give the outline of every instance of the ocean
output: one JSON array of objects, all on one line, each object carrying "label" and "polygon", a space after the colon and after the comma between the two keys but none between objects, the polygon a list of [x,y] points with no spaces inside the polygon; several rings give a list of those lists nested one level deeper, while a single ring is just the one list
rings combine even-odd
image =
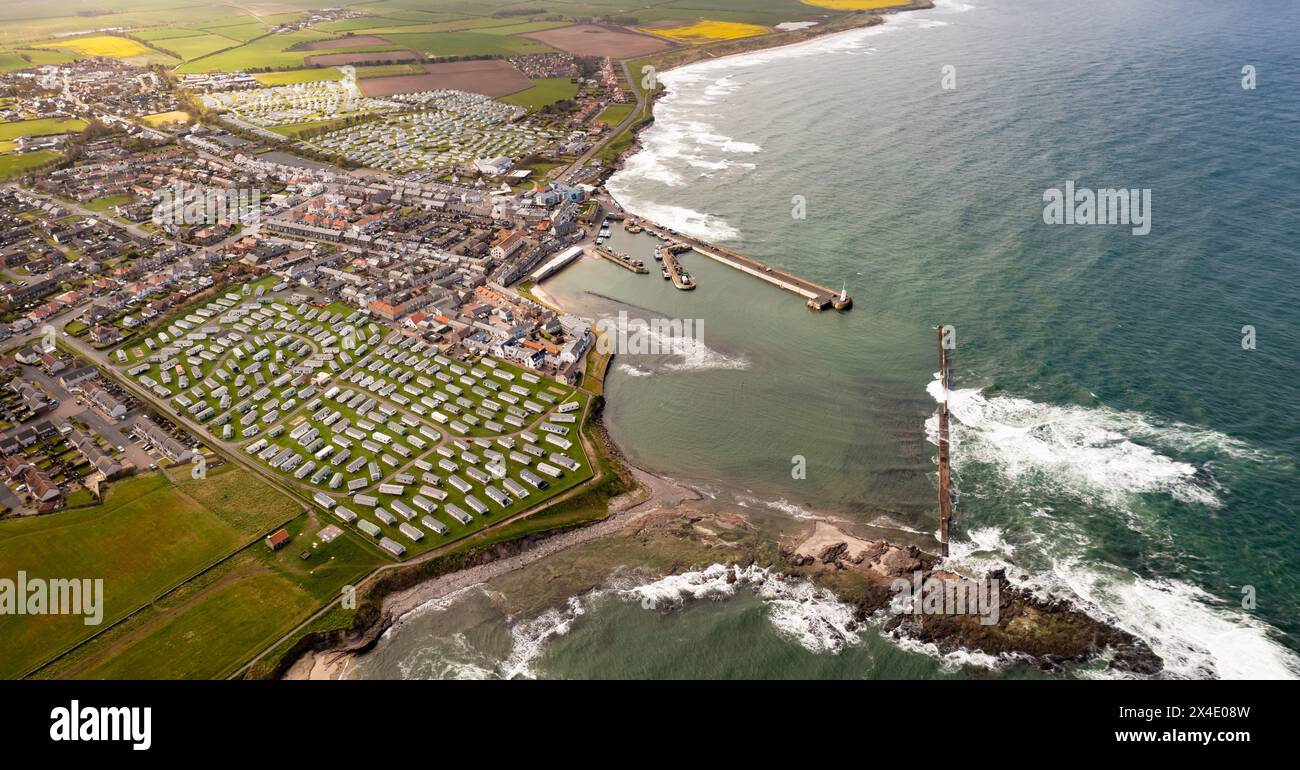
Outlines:
[{"label": "ocean", "polygon": [[[783,48],[715,60],[660,74],[668,89],[638,151],[606,186],[627,209],[852,294],[852,311],[812,313],[799,298],[693,253],[682,258],[700,285],[691,293],[597,260],[575,263],[544,285],[567,309],[596,317],[691,319],[699,335],[657,355],[619,356],[607,382],[606,424],[636,465],[702,488],[721,505],[796,522],[824,516],[863,534],[926,537],[935,531],[936,324],[956,330],[953,425],[956,520],[953,562],[976,570],[1008,565],[1025,587],[1073,600],[1150,643],[1172,677],[1271,678],[1300,676],[1300,423],[1292,406],[1300,401],[1300,193],[1300,5],[1288,0],[1070,3],[1065,0],[973,0],[890,17],[886,24]],[[357,665],[359,676],[876,678],[1038,676],[1013,662],[934,654],[843,623],[844,606],[808,586],[776,588],[764,575],[729,586],[708,570],[598,589],[538,617],[510,618],[479,588],[409,618]],[[1044,194],[1067,187],[1150,191],[1149,233],[1127,225],[1047,224]],[[648,257],[653,241],[618,230],[613,247]],[[648,610],[633,598],[649,585],[678,598]],[[1066,675],[1104,676],[1093,666]]]}]

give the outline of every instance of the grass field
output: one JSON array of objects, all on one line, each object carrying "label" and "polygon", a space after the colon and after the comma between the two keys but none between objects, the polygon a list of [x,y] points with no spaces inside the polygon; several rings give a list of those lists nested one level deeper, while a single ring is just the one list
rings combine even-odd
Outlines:
[{"label": "grass field", "polygon": [[105,212],[114,207],[120,205],[128,204],[134,200],[133,196],[128,194],[120,194],[97,198],[82,205],[87,209],[96,212]]},{"label": "grass field", "polygon": [[422,66],[415,64],[390,64],[386,65],[375,65],[356,67],[357,79],[417,74],[421,74],[425,72]]},{"label": "grass field", "polygon": [[277,86],[311,82],[332,81],[341,80],[343,76],[342,72],[333,67],[321,67],[253,75],[255,79],[264,86]]},{"label": "grass field", "polygon": [[738,39],[766,34],[770,31],[765,27],[753,24],[706,19],[682,26],[652,27],[640,27],[643,31],[683,43],[697,44]]},{"label": "grass field", "polygon": [[597,120],[605,121],[607,125],[611,128],[619,125],[631,112],[635,108],[636,104],[613,104],[608,106],[597,116]]},{"label": "grass field", "polygon": [[100,626],[87,626],[81,616],[0,616],[0,634],[5,640],[6,655],[0,657],[0,677],[14,677],[99,631],[238,548],[273,525],[290,519],[301,508],[291,499],[274,491],[245,471],[228,466],[214,471],[206,481],[186,480],[176,483],[155,472],[111,484],[103,505],[49,515],[0,522],[0,575],[13,578],[20,569],[35,578],[84,578],[104,580],[104,619]]},{"label": "grass field", "polygon": [[532,87],[498,99],[503,102],[523,106],[531,110],[536,110],[565,99],[571,99],[577,94],[578,86],[567,77],[552,77],[546,78],[534,79]]},{"label": "grass field", "polygon": [[60,153],[50,150],[43,150],[25,154],[0,154],[0,180],[24,173],[28,170],[42,165],[47,162],[60,157]]},{"label": "grass field", "polygon": [[311,30],[300,30],[291,33],[270,35],[252,40],[244,45],[186,63],[176,70],[180,73],[201,73],[219,71],[236,71],[254,68],[278,69],[303,68],[306,57],[321,52],[301,50],[293,51],[287,49],[299,44],[326,39],[331,35]]},{"label": "grass field", "polygon": [[150,127],[159,127],[179,123],[189,123],[192,117],[186,112],[177,110],[168,112],[154,114],[145,116],[140,120]]},{"label": "grass field", "polygon": [[187,61],[225,49],[241,45],[240,41],[214,34],[199,34],[156,41],[155,45],[160,49],[172,52],[182,60]]},{"label": "grass field", "polygon": [[88,125],[85,121],[78,119],[66,119],[44,118],[35,120],[0,122],[0,140],[13,140],[23,136],[33,137],[83,131]]}]

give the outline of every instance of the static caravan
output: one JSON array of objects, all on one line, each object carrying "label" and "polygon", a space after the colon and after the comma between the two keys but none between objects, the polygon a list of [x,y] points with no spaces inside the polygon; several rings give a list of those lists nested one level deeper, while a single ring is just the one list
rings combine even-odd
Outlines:
[{"label": "static caravan", "polygon": [[549,460],[554,463],[561,466],[570,471],[576,471],[580,468],[580,464],[572,458],[562,453],[556,452],[552,452],[549,456]]},{"label": "static caravan", "polygon": [[494,502],[503,508],[507,507],[513,502],[510,497],[497,487],[489,486],[485,488],[486,495]]},{"label": "static caravan", "polygon": [[445,511],[463,524],[467,525],[471,523],[472,517],[466,512],[454,503],[450,503],[445,506]]},{"label": "static caravan", "polygon": [[421,523],[428,528],[440,535],[444,535],[448,534],[449,530],[446,526],[431,516],[427,516],[421,517]]}]

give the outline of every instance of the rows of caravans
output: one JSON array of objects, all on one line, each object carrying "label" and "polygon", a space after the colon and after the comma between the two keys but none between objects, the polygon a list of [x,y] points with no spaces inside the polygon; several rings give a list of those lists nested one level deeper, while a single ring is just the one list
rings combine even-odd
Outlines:
[{"label": "rows of caravans", "polygon": [[[566,451],[573,446],[567,435],[580,405],[576,400],[557,405],[552,393],[527,386],[542,383],[534,373],[511,373],[487,358],[468,369],[412,338],[395,334],[379,346],[378,327],[371,325],[368,339],[359,339],[353,317],[300,305],[296,310],[260,295],[253,301],[231,291],[148,341],[150,359],[127,370],[157,394],[171,397],[203,421],[214,417],[213,399],[223,412],[215,421],[231,439],[236,416],[244,438],[252,438],[304,402],[312,415],[287,435],[305,454],[272,442],[286,431],[279,424],[244,449],[273,467],[341,494],[345,486],[355,506],[370,508],[375,519],[396,528],[403,536],[416,543],[426,535],[413,521],[440,535],[450,532],[433,514],[439,508],[464,525],[492,511],[486,499],[503,509],[541,488],[582,466],[562,451],[545,451],[541,443]],[[405,458],[443,439],[437,430],[377,399],[387,398],[464,436],[477,426],[503,433],[552,408],[550,418],[539,426],[545,437],[521,430],[522,447],[511,436],[473,440],[480,453],[462,439],[438,448],[438,469],[446,473],[445,484],[461,493],[461,504],[450,502],[432,463],[421,458],[413,463],[422,473],[409,505],[401,499],[416,481],[412,474],[395,474],[392,482],[378,485],[378,494],[390,497],[385,509],[377,496],[360,492],[383,477],[381,464],[397,468]],[[313,494],[316,503],[377,538],[383,548],[400,557],[406,548],[323,491]],[[336,373],[358,361],[347,381],[329,386],[327,368]],[[352,421],[325,402],[341,404],[354,414]],[[507,474],[506,459],[520,465],[516,479]],[[201,368],[214,362],[222,362],[204,379]],[[354,441],[376,459],[354,452]],[[363,470],[367,473],[348,480],[343,477]],[[467,477],[483,488],[478,494]],[[338,347],[345,334],[351,344]],[[156,364],[159,380],[150,376]],[[216,319],[233,331],[211,323]]]},{"label": "rows of caravans", "polygon": [[[313,351],[313,346],[327,352],[358,315],[345,319],[343,313],[325,313],[301,304],[295,313],[273,299],[259,295],[256,300],[244,300],[237,292],[230,292],[175,322],[145,344],[152,351],[147,361],[129,367],[127,373],[159,397],[170,398],[199,422],[213,420],[225,439],[235,438],[232,420],[237,420],[242,438],[251,438],[302,402],[314,398],[317,387],[329,377],[327,373],[314,373],[327,363],[335,371],[351,360],[342,355],[336,359]],[[223,362],[204,378],[202,367],[219,361]],[[212,316],[219,314],[219,325],[212,323]],[[157,366],[157,380],[150,373]]]},{"label": "rows of caravans", "polygon": [[[551,480],[562,478],[565,471],[576,472],[583,466],[572,457],[560,451],[548,452],[538,445],[539,435],[524,430],[519,436],[522,446],[512,437],[457,439],[436,448],[436,461],[420,459],[413,464],[418,473],[398,473],[390,480],[378,485],[374,494],[356,492],[350,502],[381,524],[396,527],[401,536],[418,543],[429,531],[441,536],[449,534],[451,529],[434,515],[439,512],[466,526],[477,516],[489,516],[494,506],[502,510],[532,494],[532,489],[548,489]],[[382,527],[365,518],[359,518],[352,509],[336,505],[333,497],[317,492],[316,501],[381,542],[384,537]],[[519,466],[513,475],[507,471],[507,460]],[[449,500],[452,491],[459,493],[459,500]]]}]

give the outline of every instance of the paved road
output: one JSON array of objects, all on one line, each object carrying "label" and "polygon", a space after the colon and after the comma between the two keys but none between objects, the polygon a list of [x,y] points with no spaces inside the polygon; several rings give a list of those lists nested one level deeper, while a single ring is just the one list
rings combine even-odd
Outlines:
[{"label": "paved road", "polygon": [[78,204],[60,199],[14,185],[9,185],[9,189],[20,190],[27,194],[72,211],[78,214],[104,222],[109,225],[126,231],[139,238],[149,241],[156,236],[136,225],[121,222],[108,216],[103,212],[92,211]]},{"label": "paved road", "polygon": [[602,140],[594,145],[586,152],[566,168],[559,178],[565,179],[576,171],[580,169],[606,145],[616,137],[626,128],[638,119],[645,103],[645,99],[640,90],[633,85],[632,74],[629,68],[628,62],[625,60],[620,62],[629,86],[636,98],[636,106],[621,123]]}]

